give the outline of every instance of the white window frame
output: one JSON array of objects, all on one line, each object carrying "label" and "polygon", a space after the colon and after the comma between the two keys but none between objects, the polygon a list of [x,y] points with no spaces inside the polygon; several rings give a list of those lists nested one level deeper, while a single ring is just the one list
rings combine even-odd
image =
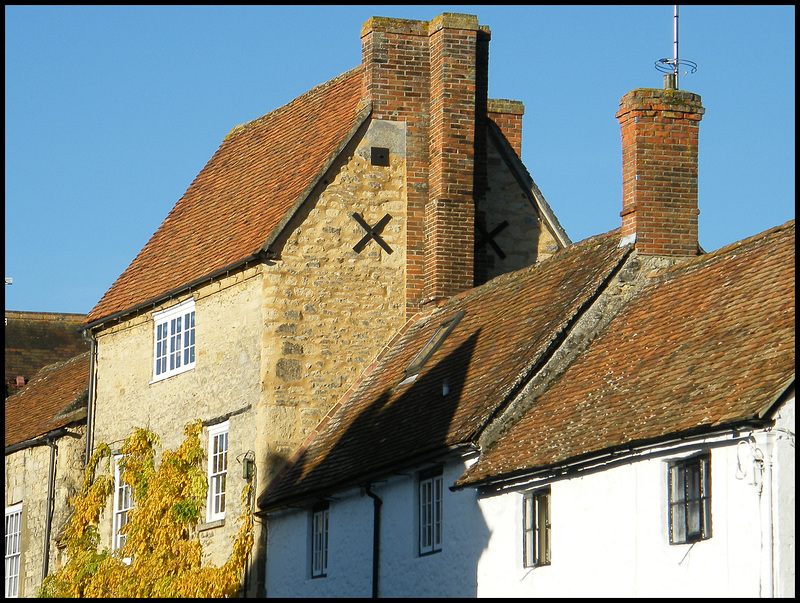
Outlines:
[{"label": "white window frame", "polygon": [[113,513],[112,550],[117,550],[123,548],[127,539],[126,535],[120,533],[121,528],[125,526],[129,520],[129,511],[134,508],[134,504],[132,487],[122,481],[122,472],[120,466],[120,462],[124,455],[114,455],[114,488]]},{"label": "white window frame", "polygon": [[208,427],[208,489],[207,512],[207,522],[225,520],[228,464],[228,440],[230,424],[230,420]]},{"label": "white window frame", "polygon": [[195,301],[191,298],[168,309],[153,313],[154,329],[153,372],[153,382],[161,380],[190,370],[195,367]]},{"label": "white window frame", "polygon": [[[709,452],[670,462],[668,466],[668,507],[669,541],[671,545],[689,544],[712,538],[711,499],[711,456]],[[692,483],[692,478],[696,478],[696,482]]]},{"label": "white window frame", "polygon": [[433,475],[423,473],[420,477],[418,485],[418,520],[419,528],[418,532],[419,550],[420,556],[436,553],[442,550],[442,526],[443,504],[443,476],[441,472]]},{"label": "white window frame", "polygon": [[325,505],[312,511],[311,565],[311,574],[312,578],[326,577],[328,569],[328,549],[329,527],[329,507]]},{"label": "white window frame", "polygon": [[532,568],[551,564],[551,494],[550,487],[545,488],[525,493],[523,497],[523,567]]},{"label": "white window frame", "polygon": [[21,560],[21,534],[22,512],[22,502],[5,508],[5,533],[5,598],[19,598]]}]

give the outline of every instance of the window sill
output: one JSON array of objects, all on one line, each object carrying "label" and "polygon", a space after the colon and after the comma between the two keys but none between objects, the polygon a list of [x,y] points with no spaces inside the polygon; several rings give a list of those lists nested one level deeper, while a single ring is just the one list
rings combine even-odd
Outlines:
[{"label": "window sill", "polygon": [[192,363],[179,369],[156,376],[150,381],[149,381],[148,385],[152,385],[159,382],[184,373],[193,370],[195,367],[196,363]]},{"label": "window sill", "polygon": [[219,520],[199,524],[197,528],[198,532],[201,532],[225,526],[225,519],[221,519]]}]

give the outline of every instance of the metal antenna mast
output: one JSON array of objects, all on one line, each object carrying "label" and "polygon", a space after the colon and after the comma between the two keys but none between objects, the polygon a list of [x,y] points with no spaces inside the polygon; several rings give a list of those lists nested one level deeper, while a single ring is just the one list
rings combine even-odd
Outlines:
[{"label": "metal antenna mast", "polygon": [[679,9],[678,5],[673,5],[673,59],[664,58],[660,59],[655,62],[656,69],[666,74],[664,78],[665,84],[665,88],[678,89],[678,80],[682,65],[687,70],[681,71],[684,74],[697,72],[697,64],[689,60],[679,58]]}]

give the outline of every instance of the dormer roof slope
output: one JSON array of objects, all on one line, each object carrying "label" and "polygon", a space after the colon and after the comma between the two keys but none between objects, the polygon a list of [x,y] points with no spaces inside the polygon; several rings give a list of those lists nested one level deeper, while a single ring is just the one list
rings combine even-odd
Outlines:
[{"label": "dormer roof slope", "polygon": [[615,317],[605,330],[504,436],[498,439],[457,483],[474,485],[531,473],[629,446],[760,420],[795,379],[795,224],[793,220],[781,226],[674,267],[661,274]]},{"label": "dormer roof slope", "polygon": [[89,379],[89,351],[67,361],[50,365],[42,368],[23,390],[6,399],[5,404],[5,447],[8,448],[37,438],[69,424],[84,419]]},{"label": "dormer roof slope", "polygon": [[355,125],[359,107],[362,71],[360,66],[313,89],[284,106],[231,131],[146,245],[88,315],[86,323],[95,323],[150,302],[228,267],[233,267],[258,254],[295,205],[301,202]]},{"label": "dormer roof slope", "polygon": [[[624,260],[631,248],[620,247],[617,231],[569,247],[539,265],[504,275],[450,299],[442,307],[411,319],[366,372],[320,424],[287,466],[286,473],[258,500],[262,509],[276,508],[287,503],[352,485],[355,481],[411,462],[416,458],[474,442],[482,427],[496,414],[569,327],[572,322]],[[416,377],[407,374],[407,368],[440,328],[455,316],[461,319],[423,365]]]}]

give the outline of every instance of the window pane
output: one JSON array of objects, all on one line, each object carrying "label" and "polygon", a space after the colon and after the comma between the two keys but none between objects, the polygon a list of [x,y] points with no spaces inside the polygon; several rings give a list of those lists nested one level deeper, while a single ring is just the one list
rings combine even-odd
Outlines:
[{"label": "window pane", "polygon": [[209,434],[208,463],[209,494],[207,520],[212,521],[223,519],[226,508],[227,474],[228,432],[228,423],[227,422],[210,429]]},{"label": "window pane", "polygon": [[434,513],[433,522],[434,526],[433,545],[437,548],[441,548],[442,538],[442,496],[443,480],[441,476],[434,479]]},{"label": "window pane", "polygon": [[312,576],[324,576],[327,570],[328,556],[328,523],[329,521],[328,508],[320,511],[315,512],[312,517]]},{"label": "window pane", "polygon": [[673,505],[669,508],[671,509],[670,522],[672,526],[672,543],[679,544],[686,542],[686,507],[683,505]]},{"label": "window pane", "polygon": [[6,509],[5,528],[5,597],[17,597],[19,593],[19,576],[21,552],[21,542],[20,538],[21,522],[21,506],[17,506]]}]

